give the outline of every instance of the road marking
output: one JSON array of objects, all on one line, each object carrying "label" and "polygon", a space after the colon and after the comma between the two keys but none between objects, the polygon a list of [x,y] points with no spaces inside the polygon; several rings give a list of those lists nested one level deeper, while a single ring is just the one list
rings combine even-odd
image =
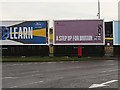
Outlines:
[{"label": "road marking", "polygon": [[30,72],[21,73],[15,74],[11,74],[10,78],[12,76],[25,74],[29,74],[41,72],[39,71],[32,71]]},{"label": "road marking", "polygon": [[25,84],[18,86],[13,86],[8,88],[14,88],[23,87],[23,86],[35,84],[42,83],[44,81],[37,81],[39,82],[34,82]]},{"label": "road marking", "polygon": [[10,66],[13,66],[20,65],[24,65],[26,63],[21,63],[23,64],[14,64]]},{"label": "road marking", "polygon": [[53,64],[55,62],[46,62],[49,64]]},{"label": "road marking", "polygon": [[16,74],[17,75],[24,74],[35,73],[40,72],[38,71],[30,71],[32,72],[28,72]]},{"label": "road marking", "polygon": [[[36,63],[20,63],[20,62],[15,64],[9,64],[9,65],[5,65],[5,66],[17,66],[17,65],[19,66],[19,65],[22,66],[22,65],[26,65],[27,64],[27,65],[30,65],[30,64],[47,64],[46,62],[37,63],[37,62]],[[116,65],[116,64],[107,64],[107,65],[100,65],[100,66],[109,66],[109,65]],[[73,62],[79,62],[79,61],[73,61]],[[59,63],[65,63],[65,62],[59,62]],[[55,63],[57,63],[56,61]],[[67,63],[67,62],[66,63]]]},{"label": "road marking", "polygon": [[39,76],[43,76],[43,74],[34,74],[30,75],[21,77],[4,77],[0,79],[14,79],[23,78],[30,77]]},{"label": "road marking", "polygon": [[114,83],[112,82],[117,82],[119,80],[110,80],[112,81],[108,81],[100,84],[93,84],[88,88],[97,88],[99,87],[110,86],[105,84],[107,84]]},{"label": "road marking", "polygon": [[106,71],[102,71],[102,73],[108,72]]},{"label": "road marking", "polygon": [[109,72],[116,71],[118,71],[118,69],[114,69],[116,70],[109,70]]},{"label": "road marking", "polygon": [[1,79],[16,79],[18,77],[4,77]]},{"label": "road marking", "polygon": [[109,72],[118,71],[118,69],[113,70],[103,71],[102,72],[102,73]]}]

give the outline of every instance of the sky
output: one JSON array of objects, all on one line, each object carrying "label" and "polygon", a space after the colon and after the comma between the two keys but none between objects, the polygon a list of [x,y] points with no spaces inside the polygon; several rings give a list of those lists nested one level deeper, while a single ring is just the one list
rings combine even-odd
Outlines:
[{"label": "sky", "polygon": [[[53,20],[58,20],[77,19],[98,19],[97,12],[98,14],[98,0],[1,0],[0,3],[0,19],[3,20],[49,20],[49,21],[51,28],[53,24]],[[105,21],[118,20],[118,4],[119,0],[100,0],[100,7],[101,15],[101,19],[104,19]]]}]

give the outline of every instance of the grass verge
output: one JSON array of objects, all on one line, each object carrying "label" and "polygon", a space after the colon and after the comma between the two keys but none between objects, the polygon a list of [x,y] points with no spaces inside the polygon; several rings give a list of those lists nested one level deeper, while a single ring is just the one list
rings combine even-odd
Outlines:
[{"label": "grass verge", "polygon": [[117,60],[117,58],[113,57],[80,57],[82,58],[74,57],[28,57],[22,56],[24,57],[2,57],[0,60],[0,61],[5,62],[52,62],[65,61],[76,61],[89,60]]},{"label": "grass verge", "polygon": [[0,61],[5,62],[51,62],[64,61],[78,61],[87,59],[89,57],[84,57],[80,58],[76,57],[2,57],[2,59]]}]

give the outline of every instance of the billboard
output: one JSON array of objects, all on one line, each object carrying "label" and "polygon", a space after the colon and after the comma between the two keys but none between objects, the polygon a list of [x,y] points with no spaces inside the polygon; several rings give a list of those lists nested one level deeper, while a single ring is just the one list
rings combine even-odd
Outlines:
[{"label": "billboard", "polygon": [[0,24],[0,37],[1,35],[0,42],[1,42],[0,45],[47,45],[48,43],[48,22],[46,21],[2,21]]},{"label": "billboard", "polygon": [[113,21],[113,45],[120,45],[120,21]]},{"label": "billboard", "polygon": [[103,20],[55,20],[54,23],[54,32],[53,30],[54,35],[54,39],[53,41],[54,45],[105,45],[105,36],[104,25]]}]

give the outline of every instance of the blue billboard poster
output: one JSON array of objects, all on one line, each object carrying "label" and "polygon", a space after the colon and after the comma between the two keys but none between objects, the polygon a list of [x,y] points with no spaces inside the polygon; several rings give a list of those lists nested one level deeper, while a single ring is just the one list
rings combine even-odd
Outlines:
[{"label": "blue billboard poster", "polygon": [[2,21],[1,25],[0,26],[1,41],[3,41],[0,44],[3,45],[48,45],[48,22],[46,21]]},{"label": "blue billboard poster", "polygon": [[114,21],[113,24],[113,45],[120,45],[120,21]]}]

